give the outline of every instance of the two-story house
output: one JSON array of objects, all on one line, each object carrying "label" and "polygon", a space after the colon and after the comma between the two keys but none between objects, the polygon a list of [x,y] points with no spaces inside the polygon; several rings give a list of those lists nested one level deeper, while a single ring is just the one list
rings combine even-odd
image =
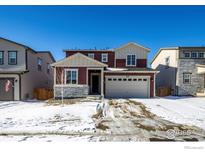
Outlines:
[{"label": "two-story house", "polygon": [[154,69],[158,70],[159,72],[156,77],[156,87],[171,87],[172,91],[172,95],[177,95],[181,96],[185,95],[200,96],[205,96],[205,47],[174,47],[172,48],[161,48],[153,59],[151,63],[151,67]]},{"label": "two-story house", "polygon": [[51,65],[54,67],[54,92],[55,98],[59,98],[64,97],[64,98],[75,97],[85,97],[88,95],[99,95],[107,97],[145,97],[143,98],[153,97],[155,94],[155,77],[156,71],[152,69],[147,67],[147,56],[150,50],[150,49],[144,47],[135,43],[129,43],[118,48],[110,50],[64,50],[66,58],[57,62]]},{"label": "two-story house", "polygon": [[49,51],[36,51],[27,46],[26,46],[4,38],[0,38],[0,100],[22,100],[29,99],[33,98],[33,92],[34,88],[38,88],[43,87],[48,88],[52,88],[53,84],[53,71],[50,66],[51,63],[55,62],[55,61],[52,55]]}]

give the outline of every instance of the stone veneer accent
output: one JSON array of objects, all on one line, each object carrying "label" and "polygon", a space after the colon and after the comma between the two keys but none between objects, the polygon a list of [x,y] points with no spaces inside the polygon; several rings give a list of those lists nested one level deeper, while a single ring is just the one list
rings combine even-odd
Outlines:
[{"label": "stone veneer accent", "polygon": [[[198,92],[204,89],[204,74],[197,74],[197,69],[196,64],[200,64],[205,65],[205,59],[179,59],[178,72],[178,79],[177,83],[178,91],[178,95],[195,95],[197,91]],[[183,84],[183,73],[187,73],[187,72],[191,73],[191,84]]]},{"label": "stone veneer accent", "polygon": [[82,97],[86,97],[88,94],[89,90],[89,86],[85,85],[73,85],[69,86],[65,85],[61,86],[62,85],[57,85],[53,88],[55,88],[55,98],[61,98],[62,96],[62,87],[63,89],[63,97],[66,98],[72,98],[76,97],[77,98]]}]

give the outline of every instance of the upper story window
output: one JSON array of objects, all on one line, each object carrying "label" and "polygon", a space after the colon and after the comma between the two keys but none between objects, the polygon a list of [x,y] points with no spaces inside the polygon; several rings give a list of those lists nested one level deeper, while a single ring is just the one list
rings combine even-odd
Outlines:
[{"label": "upper story window", "polygon": [[183,73],[183,83],[186,84],[191,84],[191,73]]},{"label": "upper story window", "polygon": [[65,70],[65,84],[78,84],[78,70],[76,69],[69,69]]},{"label": "upper story window", "polygon": [[198,56],[197,52],[192,52],[191,55],[192,58],[197,58],[197,54]]},{"label": "upper story window", "polygon": [[199,52],[198,55],[199,58],[205,58],[205,56],[204,52]]},{"label": "upper story window", "polygon": [[101,57],[101,61],[104,62],[108,62],[108,54],[107,53],[103,53]]},{"label": "upper story window", "polygon": [[17,51],[8,51],[8,64],[11,65],[16,65],[17,63]]},{"label": "upper story window", "polygon": [[49,63],[47,63],[47,74],[50,74],[50,69],[51,67]]},{"label": "upper story window", "polygon": [[168,58],[165,58],[165,63],[166,67],[169,67],[170,63],[170,57],[166,57]]},{"label": "upper story window", "polygon": [[127,55],[126,64],[128,66],[136,66],[136,55]]},{"label": "upper story window", "polygon": [[4,63],[4,51],[0,51],[0,65],[3,65]]},{"label": "upper story window", "polygon": [[88,53],[88,57],[92,58],[93,60],[94,58],[94,53]]},{"label": "upper story window", "polygon": [[38,57],[37,62],[38,71],[42,71],[42,62],[43,62],[41,58],[39,58]]},{"label": "upper story window", "polygon": [[184,58],[190,58],[191,57],[191,53],[189,52],[184,52]]}]

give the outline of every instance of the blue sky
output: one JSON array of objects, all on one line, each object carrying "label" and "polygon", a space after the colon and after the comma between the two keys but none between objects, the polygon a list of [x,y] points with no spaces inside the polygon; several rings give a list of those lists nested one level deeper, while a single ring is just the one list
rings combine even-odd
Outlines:
[{"label": "blue sky", "polygon": [[133,41],[151,49],[148,59],[150,61],[159,48],[163,47],[180,46],[205,46],[205,6],[0,6],[0,37],[4,37],[18,42],[27,45],[36,50],[50,50],[56,59],[57,60],[62,59],[65,55],[61,50],[71,48],[95,48],[99,49],[108,47],[113,48],[118,47],[128,42]]}]

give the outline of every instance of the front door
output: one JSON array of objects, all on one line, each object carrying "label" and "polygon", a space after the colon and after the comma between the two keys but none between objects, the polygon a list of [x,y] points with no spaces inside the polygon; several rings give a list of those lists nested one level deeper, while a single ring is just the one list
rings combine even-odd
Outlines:
[{"label": "front door", "polygon": [[99,94],[99,75],[92,75],[92,94]]}]

